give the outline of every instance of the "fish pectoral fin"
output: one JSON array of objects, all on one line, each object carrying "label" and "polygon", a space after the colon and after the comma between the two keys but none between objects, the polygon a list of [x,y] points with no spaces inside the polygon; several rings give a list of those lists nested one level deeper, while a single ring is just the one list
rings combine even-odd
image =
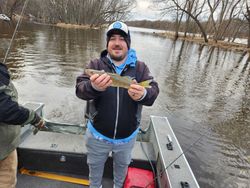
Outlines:
[{"label": "fish pectoral fin", "polygon": [[152,81],[152,79],[149,80],[143,81],[138,84],[146,88],[150,88],[153,86],[149,85]]}]

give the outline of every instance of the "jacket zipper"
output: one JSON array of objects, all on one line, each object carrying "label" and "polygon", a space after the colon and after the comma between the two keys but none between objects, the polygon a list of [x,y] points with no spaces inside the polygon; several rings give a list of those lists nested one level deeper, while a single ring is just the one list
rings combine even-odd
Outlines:
[{"label": "jacket zipper", "polygon": [[[119,114],[119,87],[117,87],[117,110],[116,115],[115,126],[113,139],[117,138],[116,137],[117,131],[118,122]],[[129,66],[130,65],[126,65],[122,71],[120,75],[122,75],[123,72],[127,71],[127,70]],[[113,71],[115,69],[113,66]]]},{"label": "jacket zipper", "polygon": [[114,135],[113,139],[115,139],[117,131],[118,120],[119,112],[119,87],[117,87],[117,108],[116,117],[115,126]]}]

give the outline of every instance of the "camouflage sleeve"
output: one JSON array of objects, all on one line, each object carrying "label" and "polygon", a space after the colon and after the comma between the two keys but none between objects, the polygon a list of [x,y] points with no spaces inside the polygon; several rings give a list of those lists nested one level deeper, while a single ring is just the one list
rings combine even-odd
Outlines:
[{"label": "camouflage sleeve", "polygon": [[17,102],[12,101],[10,96],[6,95],[1,89],[5,86],[1,86],[0,91],[0,122],[1,122],[9,124],[13,124],[18,125],[22,124],[28,119],[29,115],[29,110],[26,109],[21,107],[17,104]]},{"label": "camouflage sleeve", "polygon": [[32,110],[27,109],[21,106],[15,101],[13,101],[11,96],[6,93],[13,88],[8,87],[10,83],[10,76],[7,68],[4,64],[0,63],[0,124],[3,123],[15,125],[22,125],[30,123],[34,123],[39,120],[38,119],[34,111]]},{"label": "camouflage sleeve", "polygon": [[24,125],[29,123],[34,124],[41,119],[39,119],[39,118],[33,110],[30,110],[21,106],[16,102],[12,100],[10,96],[5,93],[4,91],[6,87],[5,85],[0,85],[0,122],[7,124],[18,125]]}]

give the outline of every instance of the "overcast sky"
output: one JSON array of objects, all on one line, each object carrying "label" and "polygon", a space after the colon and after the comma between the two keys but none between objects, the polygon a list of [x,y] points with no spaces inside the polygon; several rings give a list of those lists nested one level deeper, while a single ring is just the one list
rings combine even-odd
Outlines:
[{"label": "overcast sky", "polygon": [[159,20],[160,18],[159,12],[155,11],[157,10],[152,10],[152,2],[149,0],[137,0],[137,6],[133,11],[132,9],[131,16],[132,14],[131,20]]}]

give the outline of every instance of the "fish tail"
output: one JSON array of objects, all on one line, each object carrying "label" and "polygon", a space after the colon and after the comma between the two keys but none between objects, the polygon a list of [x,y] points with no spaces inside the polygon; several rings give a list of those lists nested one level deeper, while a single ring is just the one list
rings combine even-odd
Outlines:
[{"label": "fish tail", "polygon": [[143,81],[138,84],[146,88],[151,88],[151,85],[149,85],[152,81],[152,79],[149,80]]}]

